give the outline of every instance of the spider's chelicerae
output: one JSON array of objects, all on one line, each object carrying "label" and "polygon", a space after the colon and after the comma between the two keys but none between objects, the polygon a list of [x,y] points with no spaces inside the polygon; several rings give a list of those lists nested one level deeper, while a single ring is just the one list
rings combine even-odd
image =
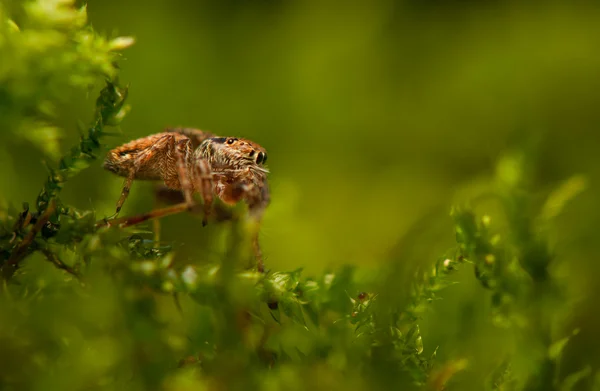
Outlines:
[{"label": "spider's chelicerae", "polygon": [[146,180],[162,180],[168,188],[181,191],[186,201],[174,206],[155,210],[143,215],[115,220],[120,226],[127,226],[151,219],[191,209],[196,205],[193,195],[198,192],[203,200],[204,215],[202,224],[206,224],[210,213],[214,194],[225,203],[231,205],[243,200],[248,204],[250,215],[259,220],[270,199],[268,185],[266,176],[268,172],[264,165],[267,160],[266,151],[258,144],[246,139],[231,137],[218,137],[210,133],[190,128],[169,128],[163,132],[135,140],[109,151],[104,163],[106,169],[126,178],[121,195],[117,203],[115,216],[119,213],[128,195],[133,181],[137,179]]}]

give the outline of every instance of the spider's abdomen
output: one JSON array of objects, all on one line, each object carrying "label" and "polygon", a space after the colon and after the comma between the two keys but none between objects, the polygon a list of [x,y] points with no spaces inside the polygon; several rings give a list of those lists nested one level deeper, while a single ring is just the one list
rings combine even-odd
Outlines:
[{"label": "spider's abdomen", "polygon": [[179,144],[183,141],[190,141],[185,135],[165,132],[134,140],[112,150],[108,153],[104,163],[104,168],[118,175],[126,177],[133,172],[135,179],[150,180],[163,180],[168,187],[175,188],[179,188],[179,182],[177,168],[177,159],[175,155],[175,148],[179,148],[184,156],[189,153],[189,143]]}]

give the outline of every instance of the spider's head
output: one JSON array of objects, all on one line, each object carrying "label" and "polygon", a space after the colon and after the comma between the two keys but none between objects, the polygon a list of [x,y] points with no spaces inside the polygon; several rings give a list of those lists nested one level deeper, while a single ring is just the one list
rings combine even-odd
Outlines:
[{"label": "spider's head", "polygon": [[256,171],[269,172],[264,166],[267,160],[267,155],[265,149],[258,144],[247,139],[231,137],[213,137],[205,140],[200,148],[203,157],[207,158],[212,165],[221,167],[236,168],[250,167]]}]

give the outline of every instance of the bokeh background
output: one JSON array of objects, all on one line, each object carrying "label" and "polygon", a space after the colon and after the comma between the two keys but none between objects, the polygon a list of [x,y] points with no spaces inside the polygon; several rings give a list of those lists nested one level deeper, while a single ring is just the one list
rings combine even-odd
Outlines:
[{"label": "bokeh background", "polygon": [[[422,213],[437,203],[448,203],[457,189],[476,177],[492,174],[498,156],[530,133],[539,138],[540,180],[545,187],[576,173],[596,174],[600,168],[597,161],[600,85],[600,9],[585,4],[525,6],[510,2],[489,2],[483,5],[456,2],[334,1],[101,1],[87,3],[91,22],[98,31],[136,37],[138,43],[125,52],[121,80],[131,85],[130,104],[134,107],[123,126],[124,136],[114,140],[114,145],[176,125],[196,127],[220,134],[249,137],[268,149],[273,201],[263,228],[263,243],[270,264],[278,267],[315,266],[344,263],[374,264]],[[83,206],[89,201],[101,212],[110,213],[122,179],[90,172],[93,184],[82,177],[73,194]],[[204,233],[182,216],[165,221],[166,233],[202,240]],[[148,210],[149,186],[137,185],[124,213]],[[73,117],[88,118],[93,94]],[[181,225],[193,232],[171,230]]]},{"label": "bokeh background", "polygon": [[[309,274],[348,263],[374,269],[412,226],[433,211],[440,226],[415,246],[414,257],[435,257],[451,245],[454,238],[449,210],[452,203],[468,199],[492,178],[498,158],[507,151],[527,143],[533,153],[535,190],[542,194],[574,174],[586,175],[589,188],[565,209],[551,235],[559,272],[567,286],[577,288],[581,298],[573,306],[573,324],[583,325],[578,353],[598,364],[597,307],[600,246],[598,242],[600,158],[600,9],[595,2],[544,2],[494,1],[482,2],[402,1],[293,1],[89,0],[87,13],[95,30],[113,35],[133,35],[137,41],[120,62],[122,83],[129,83],[131,111],[122,125],[122,134],[108,139],[109,147],[174,126],[198,127],[222,135],[249,137],[268,149],[272,199],[260,235],[268,268],[279,269],[305,268]],[[432,335],[430,349],[450,335],[469,342],[474,350],[487,332],[469,340],[470,330],[492,327],[477,308],[485,308],[488,299],[467,270],[458,276],[462,283],[447,290],[445,302],[433,304],[438,314],[427,320],[434,326],[445,323],[447,328]],[[33,202],[45,177],[42,153],[23,143],[0,149],[0,189],[7,200]],[[162,221],[162,241],[178,244],[177,261],[212,259],[224,234],[219,226],[202,228],[198,218],[182,214]],[[99,164],[69,182],[64,191],[64,201],[84,209],[94,208],[100,216],[112,214],[123,180],[103,170]],[[65,150],[78,139],[77,122],[91,119],[96,91],[72,97],[61,116]],[[136,183],[121,215],[145,212],[154,206],[151,183]],[[457,342],[444,353],[451,356],[461,349]]]}]

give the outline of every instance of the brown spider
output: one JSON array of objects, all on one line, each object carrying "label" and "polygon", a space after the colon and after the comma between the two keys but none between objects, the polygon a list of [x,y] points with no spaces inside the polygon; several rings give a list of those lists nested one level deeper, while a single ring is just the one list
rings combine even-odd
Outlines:
[{"label": "brown spider", "polygon": [[[196,205],[193,197],[194,193],[199,193],[203,200],[203,226],[211,214],[211,207],[214,193],[226,204],[232,205],[242,200],[248,204],[251,217],[259,220],[270,199],[266,175],[269,171],[263,166],[267,159],[266,151],[259,145],[247,139],[231,137],[217,137],[210,133],[190,128],[168,128],[163,132],[135,140],[109,151],[104,164],[104,168],[126,178],[124,186],[117,204],[114,218],[118,215],[129,193],[133,180],[162,180],[169,189],[182,191],[185,201],[177,205],[155,210],[143,215],[107,221],[107,225],[129,226],[143,221],[193,209]],[[258,244],[255,242],[255,249],[259,256]]]}]

